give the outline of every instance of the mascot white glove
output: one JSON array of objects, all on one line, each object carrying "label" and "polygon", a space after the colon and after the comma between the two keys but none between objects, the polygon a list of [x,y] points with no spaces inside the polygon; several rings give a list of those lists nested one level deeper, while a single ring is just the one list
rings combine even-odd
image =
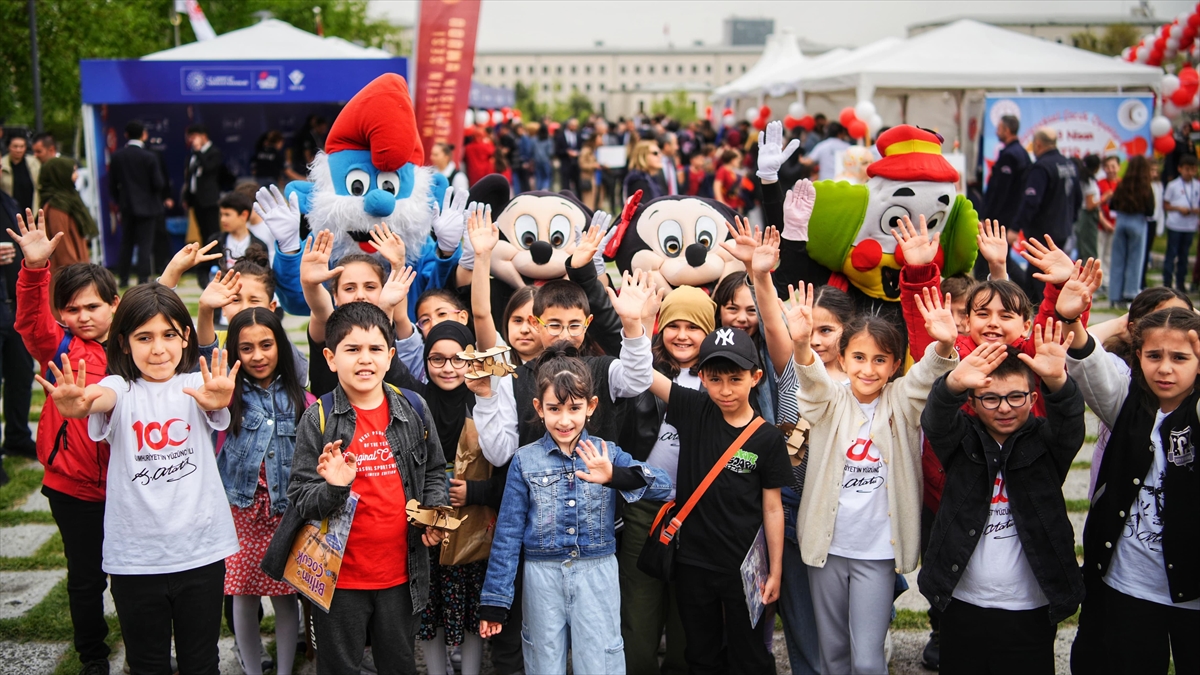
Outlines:
[{"label": "mascot white glove", "polygon": [[788,191],[784,200],[784,228],[781,234],[782,238],[793,241],[807,241],[809,222],[815,205],[816,193],[815,188],[810,180],[804,179],[797,182],[793,189]]},{"label": "mascot white glove", "polygon": [[298,194],[294,193],[287,200],[275,185],[268,187],[261,188],[256,194],[256,201],[253,207],[254,212],[260,217],[275,239],[279,250],[288,253],[300,251],[299,235],[301,214],[298,203]]},{"label": "mascot white glove", "polygon": [[465,229],[468,192],[461,189],[447,188],[441,209],[435,207],[433,215],[433,231],[439,250],[444,253],[451,254],[455,251],[463,240]]},{"label": "mascot white glove", "polygon": [[[604,275],[606,268],[603,253],[608,242],[617,229],[611,228],[612,216],[603,211],[598,210],[594,212],[588,231],[597,227],[605,233],[592,257],[592,263],[598,275]],[[576,232],[576,246],[582,242],[584,233],[582,229]]]},{"label": "mascot white glove", "polygon": [[[462,253],[458,265],[462,268],[468,270],[473,270],[475,262],[475,250],[469,236],[462,238]],[[470,213],[478,211],[480,218],[491,218],[491,206],[480,202],[470,202],[466,208],[464,215],[464,222]]]},{"label": "mascot white glove", "polygon": [[759,152],[757,164],[757,176],[765,183],[778,182],[778,172],[783,163],[796,152],[800,145],[800,139],[793,139],[784,149],[783,142],[783,124],[778,121],[773,121],[768,124],[766,129],[759,137]]}]

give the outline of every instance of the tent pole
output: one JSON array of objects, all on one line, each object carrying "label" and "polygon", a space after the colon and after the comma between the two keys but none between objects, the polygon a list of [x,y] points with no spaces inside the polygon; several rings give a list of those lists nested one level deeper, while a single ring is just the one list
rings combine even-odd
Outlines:
[{"label": "tent pole", "polygon": [[33,87],[33,99],[35,111],[35,132],[40,132],[44,130],[41,94],[41,85],[36,12],[36,0],[28,0],[28,8],[30,39],[30,45]]}]

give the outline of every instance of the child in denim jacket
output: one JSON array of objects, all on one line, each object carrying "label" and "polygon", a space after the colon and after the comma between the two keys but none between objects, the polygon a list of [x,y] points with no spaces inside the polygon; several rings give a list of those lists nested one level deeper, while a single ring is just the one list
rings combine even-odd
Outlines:
[{"label": "child in denim jacket", "polygon": [[566,672],[567,648],[571,648],[575,673],[625,673],[625,662],[620,627],[619,587],[614,528],[616,489],[628,503],[644,498],[664,501],[670,494],[670,480],[664,471],[636,461],[618,447],[588,434],[585,428],[597,405],[590,369],[566,343],[558,343],[539,359],[534,407],[548,430],[542,439],[519,449],[512,460],[481,598],[480,633],[485,639],[500,632],[513,602],[513,584],[522,547],[525,556],[523,602],[539,611],[525,613],[521,628],[527,673]]}]

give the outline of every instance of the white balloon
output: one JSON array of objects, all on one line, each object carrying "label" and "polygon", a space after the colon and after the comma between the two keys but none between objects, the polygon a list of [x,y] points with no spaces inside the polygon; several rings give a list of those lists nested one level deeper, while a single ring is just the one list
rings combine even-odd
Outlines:
[{"label": "white balloon", "polygon": [[1150,49],[1143,45],[1137,50],[1136,61],[1144,64],[1148,62],[1150,55]]},{"label": "white balloon", "polygon": [[502,123],[504,120],[504,116],[501,110],[494,110],[492,113],[491,123],[493,126]]},{"label": "white balloon", "polygon": [[1166,116],[1159,115],[1151,119],[1149,127],[1150,128],[1151,136],[1155,138],[1162,136],[1171,132],[1172,126],[1170,121]]},{"label": "white balloon", "polygon": [[1179,79],[1176,75],[1168,74],[1163,77],[1160,86],[1160,93],[1164,96],[1169,96],[1179,89],[1180,83]]},{"label": "white balloon", "polygon": [[1132,47],[1127,47],[1123,49],[1121,54],[1121,58],[1127,60],[1132,51]]},{"label": "white balloon", "polygon": [[1178,50],[1179,44],[1179,38],[1175,37],[1169,37],[1166,42],[1166,47],[1165,52],[1170,53]]},{"label": "white balloon", "polygon": [[1170,118],[1178,117],[1181,111],[1173,102],[1168,100],[1163,103],[1162,110],[1162,114]]},{"label": "white balloon", "polygon": [[1175,23],[1171,25],[1169,33],[1170,37],[1177,39],[1181,36],[1184,30],[1184,26],[1179,23]]},{"label": "white balloon", "polygon": [[797,101],[790,104],[788,108],[788,115],[797,119],[804,117],[806,113],[806,109],[803,103]]},{"label": "white balloon", "polygon": [[858,102],[855,107],[855,113],[859,120],[868,120],[871,116],[876,114],[876,108],[872,102],[867,100],[863,100]]},{"label": "white balloon", "polygon": [[487,125],[490,119],[488,111],[484,109],[477,109],[475,112],[475,120],[476,124]]},{"label": "white balloon", "polygon": [[722,118],[722,123],[724,127],[732,127],[736,124],[736,119],[734,115],[730,114],[726,115]]},{"label": "white balloon", "polygon": [[874,113],[866,121],[869,132],[874,135],[883,127],[883,121],[881,117],[878,113]]},{"label": "white balloon", "polygon": [[474,125],[475,121],[475,116],[474,111],[468,108],[465,112],[464,121],[464,126],[469,127]]},{"label": "white balloon", "polygon": [[754,107],[747,110],[744,116],[746,121],[752,123],[758,119],[759,115],[759,108]]}]

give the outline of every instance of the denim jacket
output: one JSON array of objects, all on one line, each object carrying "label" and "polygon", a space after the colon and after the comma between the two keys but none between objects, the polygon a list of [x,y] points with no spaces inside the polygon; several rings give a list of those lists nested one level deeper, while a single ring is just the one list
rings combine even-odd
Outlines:
[{"label": "denim jacket", "polygon": [[295,447],[296,413],[280,381],[277,377],[265,390],[247,380],[243,390],[243,411],[240,432],[236,435],[225,433],[217,457],[217,466],[230,504],[242,508],[251,506],[256,489],[261,466],[265,463],[272,514],[283,514],[288,503],[286,491],[290,476]]},{"label": "denim jacket", "polygon": [[[587,471],[584,462],[574,453],[569,457],[560,450],[548,432],[542,439],[520,448],[512,459],[490,554],[488,569],[481,596],[481,605],[512,608],[514,582],[522,549],[527,560],[566,561],[614,555],[616,549],[614,527],[616,496],[610,487],[579,480],[575,471]],[[609,455],[614,467],[633,467],[645,479],[645,485],[632,491],[619,491],[627,503],[641,499],[666,500],[670,493],[670,479],[663,470],[638,462],[616,445],[608,442]],[[599,449],[601,440],[584,433],[580,441],[591,438]]]}]

